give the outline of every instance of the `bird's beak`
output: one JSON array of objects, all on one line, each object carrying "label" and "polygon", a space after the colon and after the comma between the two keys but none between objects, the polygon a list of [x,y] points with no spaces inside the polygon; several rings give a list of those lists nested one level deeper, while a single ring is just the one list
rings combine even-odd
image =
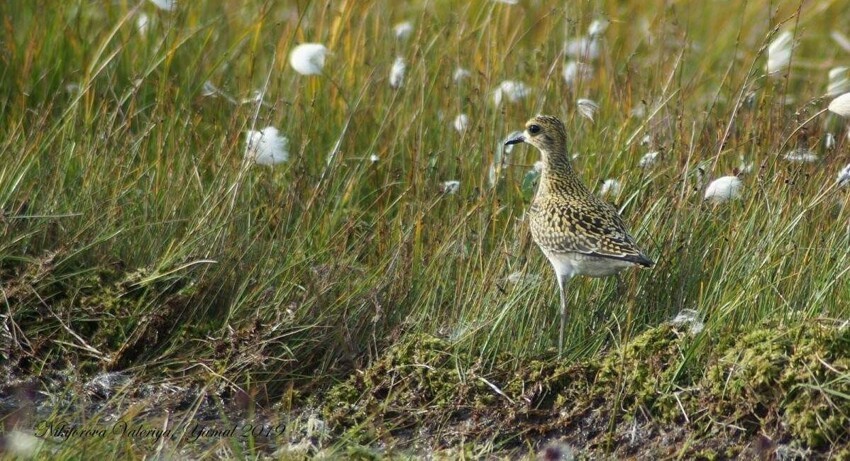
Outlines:
[{"label": "bird's beak", "polygon": [[525,142],[525,137],[521,134],[505,142],[505,145],[511,145],[520,143]]}]

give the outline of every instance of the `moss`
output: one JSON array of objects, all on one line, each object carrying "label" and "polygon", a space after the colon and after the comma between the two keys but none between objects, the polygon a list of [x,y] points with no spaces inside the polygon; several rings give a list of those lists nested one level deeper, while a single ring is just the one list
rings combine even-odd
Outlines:
[{"label": "moss", "polygon": [[684,372],[683,343],[689,336],[672,325],[664,324],[646,331],[618,349],[610,352],[602,359],[594,390],[607,400],[616,401],[619,397],[619,404],[627,414],[633,414],[638,407],[642,406],[653,411],[654,415],[668,421],[677,421],[682,415],[681,404],[690,401],[690,395],[686,393],[674,393],[677,388],[689,387],[691,383],[691,375]]},{"label": "moss", "polygon": [[833,443],[850,441],[848,434],[850,410],[850,330],[846,329],[825,328],[821,325],[814,325],[808,328],[802,328],[795,331],[799,338],[795,341],[788,365],[780,376],[780,386],[786,393],[781,402],[785,420],[794,436],[814,448],[822,447]]},{"label": "moss", "polygon": [[850,461],[850,447],[843,447],[835,453],[834,454],[833,459],[836,461]]},{"label": "moss", "polygon": [[437,450],[430,454],[430,459],[437,461],[462,460],[467,460],[476,459],[475,444],[469,443],[466,443],[448,448]]},{"label": "moss", "polygon": [[491,389],[478,376],[477,362],[469,355],[453,351],[448,343],[432,336],[421,334],[411,337],[395,346],[361,373],[355,373],[347,381],[333,387],[329,392],[328,404],[322,409],[329,423],[343,427],[355,427],[360,433],[373,424],[378,432],[399,430],[416,425],[433,425],[450,418],[464,416],[475,409],[491,407],[496,403]]},{"label": "moss", "polygon": [[710,461],[716,461],[721,459],[725,459],[717,450],[708,448],[697,451],[693,454],[691,458],[695,460]]},{"label": "moss", "polygon": [[[98,270],[76,273],[56,281],[51,285],[53,310],[58,318],[66,320],[68,329],[85,340],[88,345],[102,353],[109,361],[87,361],[82,365],[84,372],[95,372],[105,364],[108,369],[122,369],[133,365],[141,354],[151,351],[165,340],[169,331],[177,322],[197,290],[197,286],[191,278],[178,276],[151,278],[152,272],[145,268],[125,272],[110,268],[102,268]],[[65,338],[66,329],[62,327],[57,340],[44,346],[59,349],[62,342],[78,343],[78,338]],[[27,323],[44,321],[38,318],[31,319],[24,314],[20,322],[28,327]]]},{"label": "moss", "polygon": [[[134,299],[122,296],[124,290],[111,280],[116,275],[112,273],[98,273],[85,276],[75,283],[79,296],[68,298],[64,310],[75,313],[72,326],[78,328],[81,333],[87,337],[95,348],[111,350],[117,348],[126,338],[126,331],[131,331],[137,321],[130,316],[133,311]],[[121,319],[121,322],[111,321],[107,319]],[[116,331],[119,327],[123,331]]]},{"label": "moss", "polygon": [[598,366],[592,363],[574,364],[564,364],[557,360],[538,360],[531,361],[521,369],[514,373],[514,377],[505,388],[506,392],[515,398],[529,410],[550,410],[554,408],[563,408],[567,402],[574,402],[587,397],[594,378],[598,370]]},{"label": "moss", "polygon": [[812,322],[790,328],[775,324],[769,324],[744,335],[738,342],[721,354],[721,359],[707,372],[704,386],[712,413],[727,422],[745,426],[753,432],[759,427],[770,427],[778,424],[788,428],[792,437],[813,448],[850,441],[847,428],[850,423],[850,381],[847,377],[850,372],[850,331],[829,325]]},{"label": "moss", "polygon": [[383,458],[379,452],[366,446],[356,445],[351,445],[346,448],[345,454],[347,459],[361,461],[376,461]]},{"label": "moss", "polygon": [[775,385],[788,361],[788,357],[791,346],[791,339],[774,329],[758,329],[745,335],[732,347],[727,350],[720,360],[718,366],[713,367],[708,374],[711,391],[730,400],[745,401],[751,404],[764,403],[776,400],[778,390]]},{"label": "moss", "polygon": [[[652,419],[648,427],[658,427],[662,443],[678,443],[675,433],[688,434],[689,445],[680,453],[692,459],[730,459],[741,455],[757,433],[777,442],[798,444],[816,450],[843,450],[850,441],[846,427],[850,426],[850,331],[830,324],[812,323],[790,328],[767,322],[764,326],[743,334],[736,340],[720,343],[699,361],[687,353],[694,337],[668,324],[649,329],[628,342],[585,362],[568,364],[547,356],[526,360],[516,369],[499,365],[516,361],[498,361],[485,372],[475,356],[454,350],[449,343],[427,335],[415,335],[390,348],[370,366],[329,390],[323,410],[328,421],[349,440],[367,445],[376,441],[396,440],[404,434],[435,435],[434,446],[443,447],[465,440],[496,440],[502,443],[526,443],[539,435],[569,434],[568,442],[614,452],[630,445],[636,427],[635,414]],[[500,387],[498,392],[484,382]],[[745,431],[729,430],[741,426]]]}]

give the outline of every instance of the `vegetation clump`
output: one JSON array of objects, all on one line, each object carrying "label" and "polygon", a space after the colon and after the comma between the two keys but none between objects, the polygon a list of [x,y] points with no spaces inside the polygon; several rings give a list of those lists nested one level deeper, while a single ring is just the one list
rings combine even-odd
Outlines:
[{"label": "vegetation clump", "polygon": [[771,323],[745,334],[722,354],[706,375],[706,397],[714,414],[728,423],[740,425],[752,431],[759,430],[766,431],[778,439],[789,436],[812,448],[823,448],[828,445],[845,447],[850,440],[850,341],[850,328],[833,322],[811,319],[793,326]]},{"label": "vegetation clump", "polygon": [[381,434],[419,427],[435,428],[448,421],[469,418],[477,408],[496,407],[497,403],[492,390],[481,377],[482,371],[481,365],[468,354],[455,351],[448,342],[426,334],[415,334],[392,347],[365,370],[354,373],[347,381],[336,386],[327,394],[324,412],[331,423],[349,427],[358,427],[362,423]]},{"label": "vegetation clump", "polygon": [[661,416],[671,421],[677,419],[682,415],[678,406],[689,394],[678,391],[691,386],[691,377],[687,371],[684,350],[691,336],[672,325],[666,324],[647,330],[632,340],[607,353],[600,361],[600,369],[594,388],[600,395],[618,403],[626,414],[634,415],[639,408],[646,408],[650,414]]},{"label": "vegetation clump", "polygon": [[[493,439],[509,445],[557,435],[577,444],[626,450],[637,426],[663,445],[681,442],[684,427],[699,435],[688,450],[695,456],[723,459],[756,449],[750,445],[754,437],[767,437],[758,450],[776,450],[780,442],[815,450],[848,446],[848,416],[850,412],[850,330],[827,322],[812,321],[792,327],[772,324],[739,335],[739,340],[718,346],[712,354],[698,359],[689,355],[689,348],[697,338],[691,333],[669,323],[649,329],[618,348],[607,351],[600,358],[567,365],[550,356],[539,356],[515,366],[502,365],[485,369],[476,358],[441,339],[420,333],[394,346],[364,370],[357,372],[325,393],[324,412],[332,426],[365,443],[389,435],[402,438],[414,428],[441,435],[434,443],[439,446],[468,437]],[[614,439],[624,443],[619,449],[609,445]],[[744,430],[728,434],[727,427],[740,427]],[[700,369],[700,363],[712,364]]]},{"label": "vegetation clump", "polygon": [[[65,344],[74,344],[88,371],[122,369],[139,359],[142,354],[151,352],[168,340],[171,328],[176,325],[199,288],[191,277],[160,276],[146,267],[126,272],[114,267],[96,271],[85,271],[62,277],[49,274],[34,278],[28,275],[34,271],[25,264],[18,275],[10,278],[16,288],[13,300],[19,307],[28,306],[17,320],[23,329],[35,328],[39,324],[49,326],[49,330],[42,332],[42,340],[35,345],[39,350],[33,352],[40,354],[59,349]],[[26,365],[28,354],[19,350],[9,355]]]}]

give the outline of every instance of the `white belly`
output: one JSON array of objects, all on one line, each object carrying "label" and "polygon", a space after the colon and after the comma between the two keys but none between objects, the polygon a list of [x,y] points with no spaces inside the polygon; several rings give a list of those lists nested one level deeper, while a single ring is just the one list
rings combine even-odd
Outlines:
[{"label": "white belly", "polygon": [[634,265],[632,262],[577,253],[557,253],[549,252],[544,250],[544,253],[554,268],[559,277],[564,277],[569,278],[576,275],[583,275],[593,277],[603,277],[613,275]]}]

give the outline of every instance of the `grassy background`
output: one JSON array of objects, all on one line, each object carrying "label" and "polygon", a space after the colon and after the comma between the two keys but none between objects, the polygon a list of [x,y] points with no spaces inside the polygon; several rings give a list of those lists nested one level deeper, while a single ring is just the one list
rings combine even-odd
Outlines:
[{"label": "grassy background", "polygon": [[[827,69],[850,62],[850,56],[829,38],[830,30],[850,30],[845,2],[559,2],[521,1],[516,7],[491,1],[451,2],[187,1],[168,14],[145,2],[32,2],[20,0],[0,3],[3,37],[0,46],[0,269],[4,356],[28,374],[71,363],[81,379],[103,370],[124,370],[151,379],[197,380],[258,387],[275,402],[288,386],[321,383],[325,376],[345,376],[409,333],[432,333],[483,359],[516,361],[551,351],[557,339],[557,289],[551,269],[531,240],[522,214],[531,199],[522,182],[538,153],[524,146],[514,150],[496,187],[488,183],[489,168],[504,137],[537,111],[561,116],[569,128],[576,169],[595,191],[607,177],[624,182],[615,201],[643,249],[659,263],[653,270],[624,274],[621,287],[613,280],[574,279],[569,288],[571,315],[566,342],[570,359],[589,358],[688,308],[698,311],[706,326],[685,354],[695,369],[710,350],[704,338],[732,337],[772,317],[794,324],[816,317],[847,318],[850,313],[847,194],[834,184],[837,171],[848,162],[846,124],[825,113],[802,125],[826,105]],[[561,77],[563,40],[579,37],[597,17],[611,20],[594,78],[570,88]],[[290,162],[272,168],[244,164],[245,130],[273,125],[290,139]],[[715,207],[703,203],[697,167],[713,178],[732,173],[742,159],[756,166],[744,179],[744,199]],[[778,30],[792,30],[798,43],[789,73],[771,79],[764,75],[765,47]],[[288,66],[288,52],[300,42],[322,42],[332,51],[321,77],[301,77]],[[529,99],[494,106],[491,92],[503,80],[521,80],[533,89]],[[791,164],[780,157],[795,147],[808,147],[822,156],[815,164]],[[388,72],[397,55],[408,61],[404,87],[391,89]],[[263,105],[201,95],[206,80],[239,101],[261,91]],[[600,104],[594,124],[577,115],[576,99],[591,98]],[[390,26],[406,19],[415,25],[411,38],[397,41]],[[661,151],[654,169],[639,168],[639,159],[650,150]],[[459,134],[451,125],[458,113],[470,115],[469,129]],[[457,85],[451,75],[458,65],[473,71],[470,78]],[[827,130],[836,134],[838,148],[827,153],[822,142]],[[460,180],[459,192],[445,195],[439,185],[445,180]],[[135,27],[141,12],[151,18],[146,34]],[[630,115],[645,106],[645,118]]]}]

